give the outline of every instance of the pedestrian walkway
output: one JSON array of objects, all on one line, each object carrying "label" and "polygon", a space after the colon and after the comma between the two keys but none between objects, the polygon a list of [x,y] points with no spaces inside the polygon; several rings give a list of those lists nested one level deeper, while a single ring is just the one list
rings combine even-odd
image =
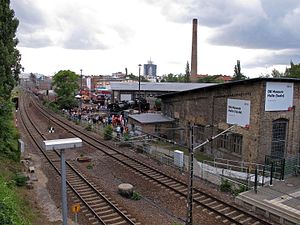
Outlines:
[{"label": "pedestrian walkway", "polygon": [[236,203],[265,216],[278,223],[288,225],[300,225],[300,177],[294,176],[282,181],[275,181],[272,186],[268,185],[263,187],[258,187],[257,193],[253,190],[246,192],[240,194],[236,199]]}]

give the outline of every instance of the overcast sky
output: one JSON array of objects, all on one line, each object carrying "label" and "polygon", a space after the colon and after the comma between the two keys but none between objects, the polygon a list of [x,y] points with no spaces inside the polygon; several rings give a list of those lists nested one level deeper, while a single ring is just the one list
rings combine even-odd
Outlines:
[{"label": "overcast sky", "polygon": [[145,64],[150,58],[157,65],[158,75],[184,73],[187,61],[191,62],[192,18],[198,18],[198,74],[220,74],[233,75],[233,70],[237,60],[241,61],[242,73],[250,77],[257,77],[268,72],[275,68],[283,72],[291,60],[298,64],[300,60],[300,0],[108,0],[11,0],[11,6],[20,22],[17,35],[19,42],[18,47],[22,55],[22,64],[27,72],[41,73],[47,75],[53,75],[60,70],[69,69],[79,74],[81,68],[84,75],[99,74],[111,74],[115,72],[124,72],[127,67],[129,73],[138,74],[138,64]]}]

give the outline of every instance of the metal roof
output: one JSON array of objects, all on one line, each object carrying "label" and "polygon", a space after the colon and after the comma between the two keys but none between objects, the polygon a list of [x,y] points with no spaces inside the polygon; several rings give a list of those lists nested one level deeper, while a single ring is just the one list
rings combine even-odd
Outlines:
[{"label": "metal roof", "polygon": [[174,120],[174,119],[161,115],[163,114],[155,113],[142,113],[140,114],[135,114],[129,115],[129,118],[131,118],[141,123],[158,123],[173,122]]},{"label": "metal roof", "polygon": [[[205,86],[193,89],[192,92],[194,93],[198,91],[208,90],[212,90],[212,89],[225,87],[225,88],[237,85],[245,85],[257,82],[265,81],[266,82],[292,82],[299,83],[300,81],[300,79],[298,78],[251,78],[253,79],[248,79],[244,80],[234,81],[223,83],[216,84],[208,86]],[[179,93],[170,93],[164,94],[159,96],[159,98],[167,98],[188,93],[190,93],[191,90],[185,90]]]},{"label": "metal roof", "polygon": [[[183,83],[163,82],[158,83],[150,82],[140,82],[140,90],[143,91],[163,91],[167,92],[174,91],[183,91],[206,87],[208,86],[215,85],[215,83]],[[110,85],[112,90],[121,91],[135,91],[139,89],[139,83],[137,82],[111,82]]]}]

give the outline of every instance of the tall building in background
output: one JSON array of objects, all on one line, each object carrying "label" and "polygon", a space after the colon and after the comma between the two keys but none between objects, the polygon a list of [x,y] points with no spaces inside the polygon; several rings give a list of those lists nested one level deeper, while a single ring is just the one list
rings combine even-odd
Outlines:
[{"label": "tall building in background", "polygon": [[152,59],[150,59],[147,64],[144,64],[144,76],[146,76],[148,78],[152,79],[156,79],[157,73],[157,65],[153,64],[154,63],[150,60]]}]

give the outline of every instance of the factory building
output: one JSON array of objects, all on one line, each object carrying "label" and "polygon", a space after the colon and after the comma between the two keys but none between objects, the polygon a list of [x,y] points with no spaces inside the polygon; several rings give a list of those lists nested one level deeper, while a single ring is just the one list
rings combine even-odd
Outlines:
[{"label": "factory building", "polygon": [[276,78],[257,78],[215,85],[174,93],[166,94],[161,96],[162,102],[162,114],[175,120],[174,128],[172,132],[168,131],[168,138],[176,140],[184,144],[189,144],[190,140],[189,129],[193,124],[194,145],[196,146],[226,129],[234,125],[231,131],[217,138],[199,150],[213,156],[217,157],[241,161],[245,161],[257,163],[264,163],[268,161],[284,160],[288,163],[299,165],[300,137],[300,79]]}]

